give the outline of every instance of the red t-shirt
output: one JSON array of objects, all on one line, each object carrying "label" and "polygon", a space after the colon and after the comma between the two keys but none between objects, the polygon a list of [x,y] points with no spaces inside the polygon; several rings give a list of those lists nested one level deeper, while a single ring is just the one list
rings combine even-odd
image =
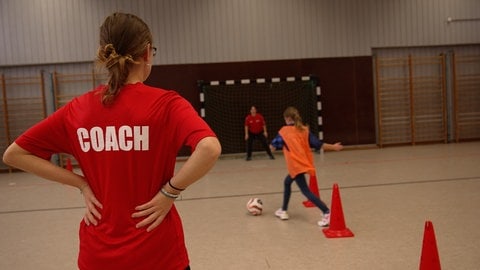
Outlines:
[{"label": "red t-shirt", "polygon": [[250,114],[245,118],[245,126],[247,126],[249,131],[252,133],[257,134],[263,133],[263,127],[265,126],[265,122],[263,117],[261,114],[257,113],[256,114],[255,116],[254,116]]},{"label": "red t-shirt", "polygon": [[80,242],[78,265],[81,270],[123,270],[184,269],[189,263],[180,216],[174,206],[160,225],[148,234],[146,228],[136,229],[135,225],[142,219],[135,219],[131,217],[135,207],[151,200],[165,183],[174,175],[176,157],[183,144],[194,149],[199,141],[205,137],[216,136],[213,132],[188,102],[175,92],[147,86],[141,83],[123,87],[112,106],[101,105],[102,86],[74,99],[43,121],[34,126],[17,139],[16,143],[28,151],[45,159],[49,159],[53,153],[65,153],[72,154],[78,162],[92,190],[104,207],[101,211],[102,218],[97,226],[86,226],[82,219],[79,232]]}]

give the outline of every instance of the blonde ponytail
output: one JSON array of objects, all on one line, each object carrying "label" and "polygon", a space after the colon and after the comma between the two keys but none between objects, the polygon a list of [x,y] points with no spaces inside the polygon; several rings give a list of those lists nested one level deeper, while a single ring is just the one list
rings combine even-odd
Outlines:
[{"label": "blonde ponytail", "polygon": [[303,130],[306,128],[303,123],[302,119],[298,111],[295,107],[290,107],[286,108],[283,115],[286,119],[287,117],[291,118],[294,122],[294,125],[297,129],[302,130]]}]

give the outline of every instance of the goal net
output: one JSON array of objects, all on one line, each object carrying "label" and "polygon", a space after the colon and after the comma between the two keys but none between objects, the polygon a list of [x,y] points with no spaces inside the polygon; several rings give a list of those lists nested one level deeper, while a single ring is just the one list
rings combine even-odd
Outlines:
[{"label": "goal net", "polygon": [[[201,113],[205,120],[215,132],[221,142],[223,154],[244,153],[246,149],[244,126],[245,117],[249,114],[251,106],[257,106],[257,112],[263,115],[266,121],[269,143],[277,134],[279,129],[284,125],[283,112],[288,106],[294,106],[299,110],[304,123],[309,125],[312,132],[321,138],[321,118],[320,91],[315,77],[308,76],[299,78],[290,77],[283,79],[278,78],[234,81],[223,81],[199,82],[202,109]],[[253,151],[264,151],[260,142],[254,141]]]}]

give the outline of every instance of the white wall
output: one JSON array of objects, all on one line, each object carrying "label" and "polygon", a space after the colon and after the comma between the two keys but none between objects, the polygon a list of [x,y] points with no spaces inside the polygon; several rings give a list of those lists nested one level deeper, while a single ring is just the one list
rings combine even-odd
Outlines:
[{"label": "white wall", "polygon": [[[155,64],[177,64],[334,57],[372,55],[372,48],[480,44],[480,0],[135,0],[0,0],[0,67],[38,64],[67,63],[90,61],[94,59],[98,41],[98,29],[105,16],[115,11],[131,12],[140,16],[150,25],[156,45],[159,49]],[[454,19],[450,24],[446,22],[448,16]]]}]

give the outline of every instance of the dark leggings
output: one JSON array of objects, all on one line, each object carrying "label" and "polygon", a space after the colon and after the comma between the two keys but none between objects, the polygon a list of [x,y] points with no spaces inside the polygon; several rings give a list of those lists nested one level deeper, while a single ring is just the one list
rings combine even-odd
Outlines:
[{"label": "dark leggings", "polygon": [[264,133],[255,134],[250,132],[247,134],[249,134],[246,147],[247,157],[251,157],[252,155],[253,144],[254,140],[259,139],[263,147],[269,156],[272,156],[272,153],[268,145],[267,138],[262,134]]},{"label": "dark leggings", "polygon": [[282,210],[287,211],[291,193],[291,185],[293,181],[297,181],[296,182],[302,193],[307,199],[313,203],[325,214],[329,213],[330,211],[326,204],[319,198],[311,192],[306,182],[305,175],[304,173],[298,175],[292,179],[288,174],[284,181],[284,196]]}]

